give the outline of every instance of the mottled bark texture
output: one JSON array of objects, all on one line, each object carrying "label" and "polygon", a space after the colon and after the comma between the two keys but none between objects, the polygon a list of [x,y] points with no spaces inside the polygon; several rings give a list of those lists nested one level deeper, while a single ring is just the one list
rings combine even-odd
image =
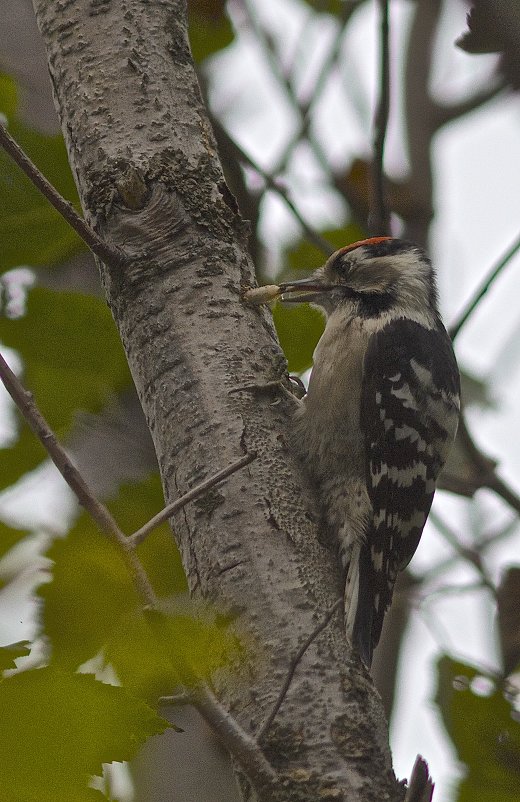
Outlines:
[{"label": "mottled bark texture", "polygon": [[[101,267],[102,280],[128,359],[154,442],[168,501],[248,451],[258,452],[256,461],[174,519],[173,524],[193,594],[237,615],[237,627],[256,647],[256,658],[216,685],[220,697],[247,731],[254,733],[268,714],[286,673],[290,657],[342,591],[334,555],[320,543],[311,492],[290,452],[290,419],[294,402],[283,386],[262,390],[260,386],[281,378],[287,388],[285,366],[269,313],[240,303],[241,288],[255,282],[247,247],[247,230],[222,177],[213,135],[203,108],[187,42],[184,3],[173,0],[34,0],[38,23],[45,42],[59,114],[86,216],[95,229],[133,258],[128,268]],[[385,721],[379,698],[358,662],[349,658],[339,615],[307,651],[263,748],[281,776],[277,787],[259,792],[241,775],[242,798],[273,800],[398,800],[403,796],[391,770]],[[258,391],[243,387],[258,383]]]}]

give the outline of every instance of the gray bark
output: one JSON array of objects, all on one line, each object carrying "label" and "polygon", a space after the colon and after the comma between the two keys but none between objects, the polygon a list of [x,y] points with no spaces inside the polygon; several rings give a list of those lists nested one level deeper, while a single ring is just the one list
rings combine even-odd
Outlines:
[{"label": "gray bark", "polygon": [[[261,386],[280,378],[287,388],[285,365],[268,312],[241,304],[241,288],[255,282],[247,248],[247,229],[238,217],[219,166],[213,135],[203,108],[187,43],[183,3],[176,0],[60,0],[33,0],[45,47],[61,122],[86,217],[99,232],[133,258],[129,268],[101,266],[102,283],[118,327],[155,446],[167,501],[247,452],[256,451],[256,461],[172,522],[193,594],[237,615],[237,629],[254,645],[255,657],[215,684],[220,698],[246,730],[254,734],[270,711],[294,653],[342,591],[334,555],[319,542],[312,493],[290,450],[290,420],[295,403],[283,385],[262,391]],[[244,799],[284,800],[349,799],[402,799],[402,793],[392,773],[383,710],[369,677],[348,651],[338,615],[304,656],[263,749],[281,777],[275,788],[254,789],[241,770],[241,791]],[[243,388],[250,384],[260,384],[258,392]]]}]

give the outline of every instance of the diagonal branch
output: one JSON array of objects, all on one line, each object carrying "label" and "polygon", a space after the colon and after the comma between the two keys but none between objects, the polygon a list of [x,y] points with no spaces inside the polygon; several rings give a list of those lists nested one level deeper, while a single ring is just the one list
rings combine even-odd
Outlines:
[{"label": "diagonal branch", "polygon": [[256,458],[256,454],[253,452],[242,457],[227,467],[218,472],[189,491],[179,498],[169,504],[161,511],[152,518],[142,527],[131,535],[126,539],[129,547],[134,548],[144,541],[147,536],[157,527],[162,523],[170,518],[173,514],[181,509],[188,503],[198,498],[210,489],[243,467],[249,464]]},{"label": "diagonal branch", "polygon": [[453,341],[457,336],[462,328],[476,309],[482,299],[490,289],[493,284],[511,260],[520,250],[520,234],[515,241],[493,267],[478,288],[457,321],[449,328],[449,333]]},{"label": "diagonal branch", "polygon": [[79,502],[91,516],[101,529],[115,544],[119,546],[139,592],[147,604],[155,606],[157,600],[151,584],[139,560],[128,548],[127,537],[122,531],[106,506],[97,500],[86,482],[70,460],[65,450],[41,413],[33,399],[32,393],[26,390],[0,353],[0,376],[7,390],[33,432],[38,438],[63,477],[76,496]]},{"label": "diagonal branch", "polygon": [[107,264],[115,266],[120,266],[127,262],[127,257],[115,247],[110,246],[99,237],[96,233],[75,210],[71,204],[63,198],[29,158],[23,150],[8,132],[4,125],[0,124],[0,145],[23,171],[34,185],[35,185],[76,232],[94,254]]},{"label": "diagonal branch", "polygon": [[450,104],[436,102],[432,104],[432,112],[434,125],[437,129],[479,108],[499,95],[505,88],[505,83],[501,81],[484,88],[465,98],[456,103]]},{"label": "diagonal branch", "polygon": [[233,147],[240,161],[247,164],[256,172],[260,175],[265,182],[267,187],[277,193],[286,204],[293,214],[295,218],[300,224],[310,242],[329,256],[334,250],[331,244],[324,238],[319,235],[312,226],[308,223],[290,198],[288,192],[282,187],[278,183],[275,178],[257,164],[237,143],[233,142]]}]

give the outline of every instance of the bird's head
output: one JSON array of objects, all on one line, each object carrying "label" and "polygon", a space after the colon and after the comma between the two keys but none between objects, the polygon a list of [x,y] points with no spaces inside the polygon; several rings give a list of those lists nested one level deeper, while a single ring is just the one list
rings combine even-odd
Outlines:
[{"label": "bird's head", "polygon": [[376,237],[351,244],[333,253],[324,265],[317,269],[308,279],[279,285],[284,300],[294,302],[308,301],[320,305],[329,315],[344,304],[356,304],[360,315],[377,317],[382,313],[398,307],[409,313],[429,309],[435,314],[437,309],[437,301],[435,276],[430,261],[422,249],[410,242],[388,237]]}]

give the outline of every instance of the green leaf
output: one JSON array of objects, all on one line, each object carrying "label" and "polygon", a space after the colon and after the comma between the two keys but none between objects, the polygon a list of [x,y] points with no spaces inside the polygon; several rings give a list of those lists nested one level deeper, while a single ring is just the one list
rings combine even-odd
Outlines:
[{"label": "green leaf", "polygon": [[145,611],[144,616],[151,629],[168,654],[172,665],[178,673],[179,680],[184,684],[189,683],[192,678],[210,677],[213,672],[241,659],[244,653],[244,646],[230,628],[229,621],[218,622],[201,610],[197,610],[193,604],[186,603],[185,609],[180,609],[180,605],[176,605],[167,613],[150,610]]},{"label": "green leaf", "polygon": [[[24,363],[24,383],[34,394],[36,403],[54,431],[60,439],[70,432],[77,410],[98,412],[111,397],[132,383],[123,349],[109,310],[101,299],[77,293],[63,292],[37,287],[28,291],[26,315],[16,319],[0,318],[0,339],[4,344],[17,350]],[[3,450],[1,486],[5,487],[36,466],[46,453],[23,423],[18,443]]]},{"label": "green leaf", "polygon": [[0,113],[9,119],[14,115],[18,106],[18,93],[15,81],[8,75],[0,73]]},{"label": "green leaf", "polygon": [[320,13],[328,13],[337,16],[341,15],[346,0],[304,0],[307,4]]},{"label": "green leaf", "polygon": [[277,302],[272,311],[274,320],[280,342],[288,362],[288,371],[299,373],[311,367],[313,354],[316,345],[323,332],[325,322],[322,312],[306,304],[301,304],[289,307]]},{"label": "green leaf", "polygon": [[134,610],[121,620],[117,628],[113,630],[104,650],[105,659],[115,670],[119,681],[131,693],[143,699],[155,706],[159,697],[171,694],[179,682],[179,676],[170,659],[169,651],[149,626],[142,611]]},{"label": "green leaf", "polygon": [[44,602],[41,614],[44,632],[52,645],[52,661],[70,668],[75,668],[96,655],[103,647],[128,611],[139,607],[141,603],[133,584],[129,571],[118,548],[103,535],[88,515],[83,514],[67,537],[56,541],[45,555],[54,562],[52,582],[42,586],[38,592]]},{"label": "green leaf", "polygon": [[0,647],[0,671],[16,668],[16,659],[20,657],[27,656],[30,652],[30,641],[24,640],[6,646]]},{"label": "green leaf", "polygon": [[20,530],[10,527],[4,522],[0,520],[0,558],[1,560],[10,549],[29,534],[26,530]]},{"label": "green leaf", "polygon": [[190,46],[194,60],[200,64],[208,57],[228,46],[234,40],[234,31],[225,10],[225,0],[190,0],[188,8]]},{"label": "green leaf", "polygon": [[[0,272],[22,265],[39,266],[57,264],[86,248],[81,239],[36,187],[32,183],[4,150],[0,148],[0,241],[2,245],[0,256]],[[10,134],[60,194],[80,209],[78,196],[68,161],[65,145],[61,135],[47,136],[32,130],[16,119],[17,92],[15,82],[7,75],[0,75],[0,111],[8,117]]]},{"label": "green leaf", "polygon": [[0,763],[2,775],[2,802],[49,802],[59,800],[85,802],[103,799],[103,795],[88,788],[90,775],[101,775],[103,763],[132,760],[139,748],[150,736],[164,732],[169,724],[142,701],[131,696],[124,689],[99,682],[89,675],[70,673],[51,667],[17,673],[0,683]]},{"label": "green leaf", "polygon": [[186,685],[194,676],[209,678],[215,670],[230,667],[243,656],[244,647],[226,623],[221,623],[198,610],[186,600],[184,604],[173,604],[168,612],[147,611],[130,614],[114,632],[105,650],[105,656],[108,662],[113,665],[122,684],[134,694],[156,703],[159,696],[170,694],[180,684]]},{"label": "green leaf", "polygon": [[[436,702],[440,709],[445,727],[457,751],[459,759],[467,766],[467,775],[458,788],[457,802],[464,802],[514,802],[520,798],[520,725],[517,714],[495,681],[472,666],[444,657],[437,663],[438,683]],[[478,695],[473,689],[478,689],[479,685],[484,689]]]},{"label": "green leaf", "polygon": [[[137,549],[138,556],[148,575],[156,593],[160,598],[187,592],[188,587],[179,552],[174,540],[169,524],[165,522],[154,530]],[[147,478],[144,482],[122,486],[119,490],[117,498],[107,504],[122,530],[130,534],[142,526],[165,506],[163,493],[159,475],[156,473]]]}]

